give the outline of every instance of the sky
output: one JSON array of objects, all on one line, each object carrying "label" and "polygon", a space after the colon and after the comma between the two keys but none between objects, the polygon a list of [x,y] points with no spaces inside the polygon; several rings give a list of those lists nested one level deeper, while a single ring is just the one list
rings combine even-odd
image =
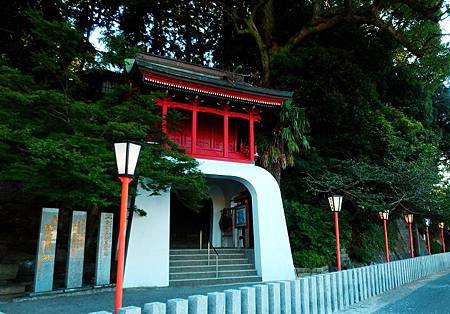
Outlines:
[{"label": "sky", "polygon": [[[105,45],[101,42],[101,38],[102,28],[95,28],[90,37],[89,40],[94,47],[99,51],[106,51],[106,49]],[[442,21],[441,22],[442,33],[444,34],[448,34],[447,36],[443,36],[442,41],[450,44],[450,15],[446,15],[448,16]],[[446,5],[450,5],[450,0],[445,0],[444,2],[444,6]]]}]

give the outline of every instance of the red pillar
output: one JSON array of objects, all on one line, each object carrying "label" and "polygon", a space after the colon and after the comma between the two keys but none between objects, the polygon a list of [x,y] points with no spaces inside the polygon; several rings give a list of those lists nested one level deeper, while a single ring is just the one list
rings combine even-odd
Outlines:
[{"label": "red pillar", "polygon": [[191,145],[191,153],[194,154],[196,153],[197,139],[197,104],[194,103],[193,105],[192,116],[192,127],[191,134],[192,132]]},{"label": "red pillar", "polygon": [[336,254],[337,268],[339,272],[341,269],[341,261],[340,244],[339,225],[338,216],[338,212],[334,212],[335,233],[336,237]]},{"label": "red pillar", "polygon": [[223,133],[224,133],[223,136],[224,137],[223,144],[223,157],[227,158],[229,154],[229,148],[228,144],[229,138],[229,125],[228,108],[225,108],[224,110],[224,114]]},{"label": "red pillar", "polygon": [[255,152],[254,135],[254,116],[253,112],[250,112],[249,121],[249,145],[250,159],[253,163],[254,159]]},{"label": "red pillar", "polygon": [[410,241],[410,247],[411,257],[414,257],[414,248],[413,243],[412,228],[412,224],[408,224],[409,235]]},{"label": "red pillar", "polygon": [[428,255],[431,255],[430,241],[429,236],[429,229],[427,225],[426,228],[426,235],[427,247]]},{"label": "red pillar", "polygon": [[441,236],[442,250],[445,254],[446,251],[445,240],[444,234],[444,230],[445,229],[441,228]]},{"label": "red pillar", "polygon": [[115,313],[117,314],[119,309],[122,307],[123,287],[124,262],[125,248],[126,223],[128,200],[128,190],[129,184],[133,179],[129,177],[119,177],[120,181],[122,182],[121,197],[119,228],[118,250],[117,271],[116,279],[115,302]]},{"label": "red pillar", "polygon": [[167,100],[165,97],[162,101],[162,131],[167,134],[167,123],[166,118],[168,110],[168,105]]},{"label": "red pillar", "polygon": [[389,249],[388,242],[387,225],[387,220],[385,219],[383,219],[384,233],[385,251],[386,258],[386,262],[388,263],[390,262]]}]

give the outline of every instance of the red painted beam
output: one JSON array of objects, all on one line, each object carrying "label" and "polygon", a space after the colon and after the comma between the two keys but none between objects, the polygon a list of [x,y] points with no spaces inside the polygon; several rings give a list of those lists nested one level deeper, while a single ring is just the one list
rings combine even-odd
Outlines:
[{"label": "red painted beam", "polygon": [[[169,101],[167,101],[167,104],[168,108],[181,109],[191,111],[193,110],[193,105],[191,104],[185,104],[177,102]],[[197,112],[208,113],[209,113],[222,116],[225,115],[225,110],[217,109],[201,106],[197,106]],[[249,120],[249,114],[236,112],[228,111],[228,116],[234,118],[238,118],[246,120]],[[257,113],[253,113],[254,120],[255,122],[259,122],[260,121],[260,117]],[[164,99],[159,99],[156,101],[156,105],[161,106],[163,106],[164,101],[162,100]]]},{"label": "red painted beam", "polygon": [[229,127],[228,110],[226,107],[224,111],[223,131],[224,140],[223,145],[223,154],[224,158],[227,158],[229,154],[228,155],[229,148],[228,144],[229,140]]},{"label": "red painted beam", "polygon": [[142,71],[143,79],[145,81],[156,84],[182,90],[188,90],[193,92],[207,94],[213,96],[227,98],[231,100],[245,101],[257,104],[277,106],[281,106],[285,99],[280,97],[273,97],[253,94],[241,91],[237,91],[224,88],[215,87],[207,85],[195,83],[152,73],[146,71]]},{"label": "red painted beam", "polygon": [[254,159],[255,152],[255,148],[254,125],[254,116],[252,112],[250,112],[249,117],[249,149],[250,159],[253,163]]},{"label": "red painted beam", "polygon": [[192,130],[191,149],[191,153],[194,154],[196,153],[197,143],[197,108],[198,108],[196,103],[194,103],[192,107],[191,105],[192,115]]}]

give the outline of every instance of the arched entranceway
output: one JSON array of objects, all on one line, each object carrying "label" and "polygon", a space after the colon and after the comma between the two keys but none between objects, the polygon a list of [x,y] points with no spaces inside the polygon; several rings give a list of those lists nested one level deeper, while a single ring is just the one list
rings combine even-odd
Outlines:
[{"label": "arched entranceway", "polygon": [[[253,248],[254,266],[262,281],[293,280],[295,275],[280,190],[274,177],[264,169],[250,164],[198,159],[199,169],[207,178],[210,187],[209,191],[213,204],[212,233],[211,237],[213,245],[219,247],[223,245],[222,236],[219,230],[220,211],[224,208],[233,206],[239,193],[246,190],[250,193],[254,249]],[[148,215],[144,216],[134,213],[130,230],[124,278],[124,287],[161,286],[169,286],[169,268],[176,267],[170,257],[170,213],[170,188],[166,192],[149,197],[147,193],[138,194],[136,198],[136,206],[146,211]],[[180,253],[179,259],[186,261],[185,256]],[[222,250],[237,250],[234,248],[228,248]]]},{"label": "arched entranceway", "polygon": [[176,192],[172,189],[170,197],[170,249],[191,248],[199,249],[207,247],[208,241],[214,248],[241,248],[252,249],[254,240],[253,231],[252,206],[251,195],[245,186],[236,180],[209,178],[207,180],[209,189],[208,193],[210,197],[202,203],[199,208],[190,208],[189,205],[179,199]]}]

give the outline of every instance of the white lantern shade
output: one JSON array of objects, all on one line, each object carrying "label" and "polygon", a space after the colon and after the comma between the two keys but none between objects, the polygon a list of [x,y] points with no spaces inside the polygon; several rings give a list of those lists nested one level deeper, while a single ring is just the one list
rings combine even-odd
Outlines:
[{"label": "white lantern shade", "polygon": [[431,224],[431,219],[427,218],[425,218],[424,221],[426,226],[429,227]]},{"label": "white lantern shade", "polygon": [[444,223],[442,222],[441,221],[438,225],[439,228],[442,229],[444,228]]},{"label": "white lantern shade", "polygon": [[134,176],[134,174],[139,156],[141,148],[141,146],[137,144],[129,142],[124,142],[120,143],[115,143],[114,146],[118,175],[121,176]]},{"label": "white lantern shade", "polygon": [[384,220],[388,220],[389,216],[389,210],[384,210],[386,211],[380,211],[379,214],[380,219]]},{"label": "white lantern shade", "polygon": [[338,195],[334,195],[329,197],[328,196],[329,205],[332,212],[339,212],[341,211],[342,199],[343,197]]},{"label": "white lantern shade", "polygon": [[405,214],[404,217],[406,223],[408,224],[412,224],[413,222],[413,214]]}]

